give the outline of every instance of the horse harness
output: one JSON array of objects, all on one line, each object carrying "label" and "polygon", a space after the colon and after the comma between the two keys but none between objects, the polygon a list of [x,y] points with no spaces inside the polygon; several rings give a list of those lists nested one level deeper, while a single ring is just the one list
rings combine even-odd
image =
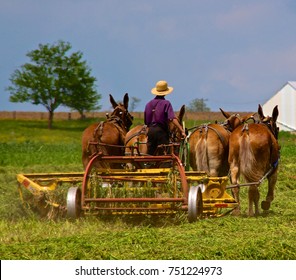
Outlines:
[{"label": "horse harness", "polygon": [[[277,135],[277,134],[270,122],[271,118],[270,117],[266,117],[262,120],[257,121],[254,123],[265,125],[275,138],[276,142],[278,142]],[[280,149],[278,152],[278,157],[276,161],[274,162],[270,162],[271,167],[270,168],[266,174],[257,182],[260,184],[261,184],[264,179],[274,171],[277,167],[279,163],[280,155]],[[249,128],[248,123],[244,123],[244,125],[242,129],[242,132],[246,131],[248,135],[249,133]]]},{"label": "horse harness", "polygon": [[103,134],[103,131],[104,125],[106,122],[113,123],[115,127],[116,127],[120,134],[120,139],[124,141],[125,135],[127,131],[125,127],[121,124],[123,124],[122,120],[118,117],[116,116],[114,116],[109,118],[105,121],[101,121],[98,125],[94,131],[93,136],[94,140],[95,139],[97,135],[98,137],[99,143]]},{"label": "horse harness", "polygon": [[[199,130],[200,134],[204,133],[203,132],[203,129],[206,134],[206,137],[209,129],[215,132],[219,138],[224,148],[228,147],[227,146],[227,143],[225,137],[223,137],[219,131],[213,127],[208,124],[204,124],[187,130],[190,130],[194,129],[192,133],[188,136],[190,137],[190,136],[194,131]],[[229,134],[232,132],[223,125],[221,125],[226,131]]]},{"label": "horse harness", "polygon": [[[107,120],[103,121],[101,121],[95,129],[93,133],[93,141],[89,141],[87,150],[89,150],[89,146],[95,144],[103,144],[105,143],[101,142],[101,138],[103,134],[104,124],[108,122],[108,123],[112,123],[115,126],[119,133],[120,137],[120,144],[122,144],[123,145],[125,140],[125,136],[128,130],[128,127],[126,126],[121,118],[114,114],[117,108],[115,108],[115,109],[110,117],[107,114]],[[127,113],[128,113],[127,109],[126,112]],[[122,112],[119,113],[122,114]]]},{"label": "horse harness", "polygon": [[[198,128],[201,134],[204,128],[206,135],[207,135],[208,129],[210,129],[216,133],[220,140],[224,148],[227,148],[227,142],[225,138],[218,130],[208,124],[203,124],[203,125],[189,129],[188,130],[188,131],[194,129],[194,133]],[[240,117],[240,115],[238,114],[233,114],[226,120],[222,123],[220,123],[221,127],[223,127],[226,131],[229,134],[227,135],[231,134],[232,130],[233,130],[231,126],[229,126],[229,119],[232,117],[238,118],[242,124],[242,122],[244,122]],[[250,117],[250,118],[254,119],[251,117]],[[246,119],[245,123],[247,121]],[[216,124],[218,124],[217,121]]]},{"label": "horse harness", "polygon": [[141,129],[142,130],[140,130],[137,132],[131,135],[130,136],[129,138],[125,139],[125,143],[127,144],[130,140],[137,136],[143,135],[147,135],[148,131],[148,127],[147,125],[143,125]]}]

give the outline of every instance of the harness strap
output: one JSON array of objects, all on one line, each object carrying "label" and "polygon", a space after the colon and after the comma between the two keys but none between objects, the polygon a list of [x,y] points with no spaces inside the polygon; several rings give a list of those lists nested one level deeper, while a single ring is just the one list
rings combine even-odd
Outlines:
[{"label": "harness strap", "polygon": [[126,144],[133,138],[136,136],[138,136],[142,134],[147,135],[148,132],[147,129],[148,128],[147,125],[143,125],[140,131],[137,132],[133,134],[127,139],[125,139]]},{"label": "harness strap", "polygon": [[[222,143],[225,148],[226,143],[225,145],[225,138],[214,128],[210,126],[208,125],[210,124],[205,124],[197,126],[190,128],[188,128],[187,131],[189,131],[193,130],[188,137],[189,139],[191,135],[192,134],[197,130],[199,129],[201,133],[202,129],[203,127],[207,133],[208,128],[209,129],[213,129],[211,130],[215,131]],[[225,124],[220,124],[227,132],[229,134],[232,132],[228,130],[224,125]]]},{"label": "harness strap", "polygon": [[124,126],[122,121],[119,117],[115,116],[112,116],[105,121],[101,121],[96,128],[93,133],[93,139],[95,139],[97,135],[98,141],[99,143],[101,138],[101,137],[103,134],[103,128],[105,123],[108,122],[113,123],[115,127],[116,127],[120,134],[120,138],[122,143],[124,143],[126,132],[127,132],[125,126]]},{"label": "harness strap", "polygon": [[263,182],[264,179],[265,181],[265,177],[266,178],[275,170],[278,165],[279,161],[279,157],[275,162],[271,164],[271,167],[265,175],[258,181],[259,185]]},{"label": "harness strap", "polygon": [[257,185],[259,187],[260,184],[271,174],[278,165],[279,159],[276,159],[278,160],[274,163],[273,163],[271,167],[267,172],[261,179],[256,182],[252,182],[240,184],[230,185],[231,186],[226,186],[226,189],[236,188],[237,187],[246,186]]},{"label": "harness strap", "polygon": [[98,131],[99,131],[98,136],[99,141],[102,135],[104,122],[105,121],[101,121],[96,128],[93,133],[93,139],[95,139],[95,135],[96,137]]},{"label": "harness strap", "polygon": [[272,165],[272,166],[274,169],[278,166],[279,162],[279,157]]},{"label": "harness strap", "polygon": [[248,123],[244,123],[242,130],[242,132],[246,131],[248,133],[249,132],[249,128]]},{"label": "harness strap", "polygon": [[158,100],[155,105],[153,109],[152,110],[152,120],[151,124],[156,123],[155,118],[155,114],[156,108],[158,104],[160,101],[161,100]]},{"label": "harness strap", "polygon": [[[224,148],[228,147],[227,146],[225,138],[220,134],[218,130],[210,126],[207,126],[207,128],[212,130],[216,133],[220,140]],[[222,126],[229,134],[230,132]]]},{"label": "harness strap", "polygon": [[117,118],[115,122],[112,122],[115,126],[119,132],[120,134],[120,138],[122,143],[124,144],[126,132],[128,132],[118,123],[121,123],[117,120],[120,120],[122,124],[122,122],[121,119]]}]

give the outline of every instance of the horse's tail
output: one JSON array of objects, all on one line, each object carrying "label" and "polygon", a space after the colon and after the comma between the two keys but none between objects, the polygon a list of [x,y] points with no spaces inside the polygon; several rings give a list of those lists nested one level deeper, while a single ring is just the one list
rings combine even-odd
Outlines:
[{"label": "horse's tail", "polygon": [[257,166],[257,162],[255,156],[254,157],[254,152],[251,146],[250,139],[249,135],[247,131],[243,131],[242,138],[241,136],[240,143],[240,172],[247,182],[256,182],[260,180],[262,176],[261,175],[260,170]]},{"label": "horse's tail", "polygon": [[207,127],[200,132],[200,136],[197,142],[196,147],[196,162],[197,170],[200,171],[205,171],[208,173],[210,172],[209,168],[208,159],[207,137],[207,132],[208,134]]}]

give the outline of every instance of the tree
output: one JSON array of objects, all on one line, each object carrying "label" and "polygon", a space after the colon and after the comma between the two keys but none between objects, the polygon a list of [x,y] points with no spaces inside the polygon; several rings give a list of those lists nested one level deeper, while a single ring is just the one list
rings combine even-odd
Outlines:
[{"label": "tree", "polygon": [[87,67],[85,62],[82,62],[80,65],[69,71],[67,71],[68,78],[67,81],[69,81],[68,86],[68,91],[65,95],[64,105],[76,110],[80,113],[81,118],[84,118],[84,112],[89,111],[98,110],[102,107],[96,103],[99,101],[102,96],[95,91],[94,86],[95,78],[90,76],[90,69]]},{"label": "tree", "polygon": [[142,100],[136,97],[132,97],[131,103],[130,107],[131,107],[130,111],[133,112],[137,105],[137,104]]},{"label": "tree", "polygon": [[205,102],[207,101],[207,99],[201,98],[202,99],[196,98],[190,102],[188,107],[188,111],[195,112],[209,112],[210,110],[209,106],[208,108]]},{"label": "tree", "polygon": [[35,105],[42,105],[49,111],[48,127],[52,128],[54,112],[61,104],[77,110],[82,114],[86,110],[98,108],[96,105],[102,96],[95,91],[95,84],[96,78],[90,76],[90,70],[85,61],[81,61],[82,57],[82,52],[75,52],[69,55],[68,54],[71,48],[70,43],[60,41],[52,45],[47,44],[45,45],[39,44],[39,49],[26,53],[33,63],[27,63],[21,66],[21,68],[14,71],[10,78],[12,85],[7,88],[10,93],[10,102],[30,102]]}]

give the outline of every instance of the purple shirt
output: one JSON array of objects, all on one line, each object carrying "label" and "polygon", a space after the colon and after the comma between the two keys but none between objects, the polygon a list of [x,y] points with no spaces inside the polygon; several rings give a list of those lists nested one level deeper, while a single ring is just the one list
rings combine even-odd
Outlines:
[{"label": "purple shirt", "polygon": [[144,115],[144,121],[146,125],[160,124],[162,126],[166,127],[168,126],[168,122],[175,118],[175,114],[172,106],[170,102],[162,97],[156,96],[156,97],[146,104]]}]

